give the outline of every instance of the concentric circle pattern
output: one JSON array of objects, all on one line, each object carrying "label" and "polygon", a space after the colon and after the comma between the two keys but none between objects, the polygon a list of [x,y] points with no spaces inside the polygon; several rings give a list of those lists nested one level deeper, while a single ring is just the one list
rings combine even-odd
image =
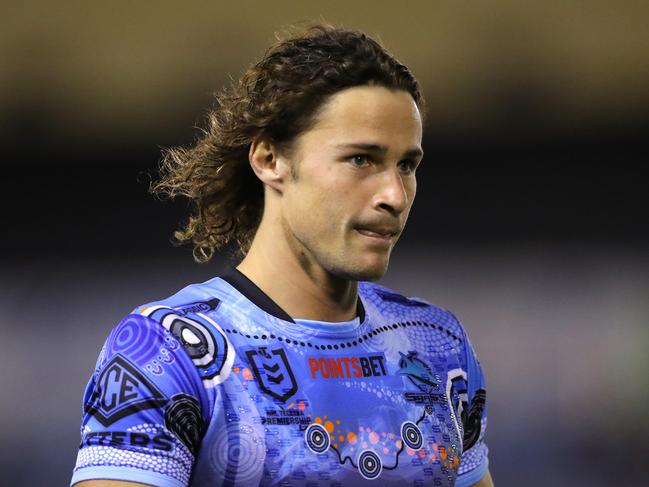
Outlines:
[{"label": "concentric circle pattern", "polygon": [[423,436],[420,429],[418,428],[416,424],[410,421],[407,421],[402,424],[401,429],[401,437],[405,445],[409,448],[413,450],[418,450],[422,448],[423,444]]},{"label": "concentric circle pattern", "polygon": [[211,444],[210,457],[210,462],[216,474],[227,481],[236,483],[238,485],[256,485],[261,477],[265,460],[265,444],[262,438],[252,425],[242,423],[235,425],[230,425],[222,430],[217,437]]},{"label": "concentric circle pattern", "polygon": [[380,457],[372,450],[363,450],[358,457],[358,467],[359,471],[363,477],[369,480],[376,479],[380,474],[382,470],[382,462]]},{"label": "concentric circle pattern", "polygon": [[128,316],[116,327],[115,332],[109,339],[107,349],[109,355],[120,353],[128,357],[132,361],[139,365],[144,364],[160,352],[160,341],[154,327],[149,324],[144,317],[138,316]]},{"label": "concentric circle pattern", "polygon": [[313,423],[305,430],[305,442],[310,450],[317,454],[321,454],[326,452],[330,445],[330,438],[328,433],[324,427],[317,423]]}]

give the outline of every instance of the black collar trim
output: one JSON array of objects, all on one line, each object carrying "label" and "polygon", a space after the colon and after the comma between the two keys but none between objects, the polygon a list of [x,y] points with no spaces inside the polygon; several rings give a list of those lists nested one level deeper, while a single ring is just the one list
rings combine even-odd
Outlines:
[{"label": "black collar trim", "polygon": [[235,268],[228,268],[220,277],[227,282],[257,306],[266,312],[282,320],[294,323],[294,320],[276,303],[245,275]]},{"label": "black collar trim", "polygon": [[[220,277],[236,289],[248,299],[264,311],[284,321],[294,323],[293,318],[276,303],[245,275],[235,268],[228,268]],[[365,319],[365,309],[359,296],[357,303],[357,315],[362,323]]]}]

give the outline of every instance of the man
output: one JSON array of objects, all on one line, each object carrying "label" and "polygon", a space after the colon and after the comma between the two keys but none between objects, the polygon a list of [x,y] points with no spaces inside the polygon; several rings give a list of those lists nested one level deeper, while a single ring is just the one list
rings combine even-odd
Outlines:
[{"label": "man", "polygon": [[380,278],[386,271],[391,250],[403,230],[416,193],[416,169],[422,158],[422,99],[417,82],[409,71],[374,41],[360,33],[320,26],[276,44],[245,74],[237,86],[219,95],[207,131],[193,148],[168,151],[156,192],[191,197],[196,210],[177,238],[194,242],[197,261],[208,261],[214,251],[236,241],[244,257],[237,267],[205,283],[192,285],[166,299],[137,308],[112,331],[103,348],[85,396],[81,446],[72,482],[88,487],[142,484],[159,486],[274,485],[388,485],[491,486],[486,447],[483,440],[486,423],[485,389],[480,365],[459,321],[448,311],[368,282]]}]

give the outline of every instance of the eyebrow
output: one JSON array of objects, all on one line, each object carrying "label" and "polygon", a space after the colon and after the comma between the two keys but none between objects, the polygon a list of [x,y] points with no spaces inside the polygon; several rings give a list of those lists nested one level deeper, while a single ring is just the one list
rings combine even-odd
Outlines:
[{"label": "eyebrow", "polygon": [[[369,143],[351,143],[349,144],[341,144],[336,146],[336,148],[343,149],[351,149],[377,153],[384,155],[388,152],[388,148],[386,146],[377,144]],[[418,147],[407,150],[404,154],[404,157],[415,158],[419,157],[423,157],[424,153],[421,148]]]}]

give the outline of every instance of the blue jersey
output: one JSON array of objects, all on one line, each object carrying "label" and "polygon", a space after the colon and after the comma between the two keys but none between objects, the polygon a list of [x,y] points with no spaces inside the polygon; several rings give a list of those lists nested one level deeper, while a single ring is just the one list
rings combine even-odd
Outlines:
[{"label": "blue jersey", "polygon": [[92,479],[116,479],[160,486],[253,486],[260,485],[305,486],[404,485],[467,486],[479,481],[488,469],[487,447],[483,440],[486,427],[486,390],[481,367],[462,326],[452,313],[415,298],[408,298],[376,284],[359,282],[358,318],[346,323],[330,323],[293,319],[241,273],[233,269],[221,277],[187,287],[169,298],[139,307],[113,329],[103,347],[85,393],[80,450],[71,483]]}]

